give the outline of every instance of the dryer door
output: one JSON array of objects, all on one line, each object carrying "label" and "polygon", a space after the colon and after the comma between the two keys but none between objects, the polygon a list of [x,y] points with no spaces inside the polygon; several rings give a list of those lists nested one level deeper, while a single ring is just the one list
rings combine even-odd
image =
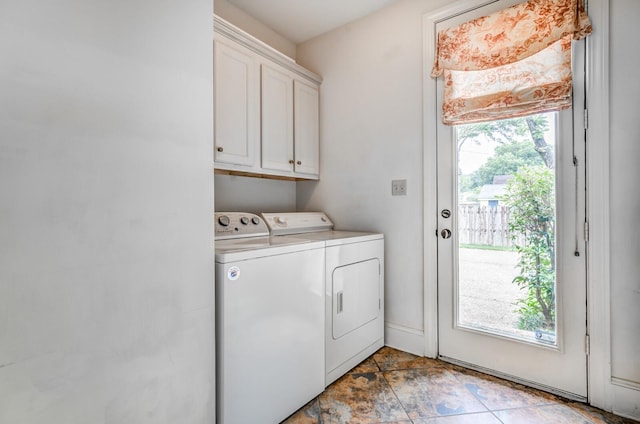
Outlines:
[{"label": "dryer door", "polygon": [[376,258],[349,264],[335,268],[332,274],[332,295],[333,305],[332,310],[333,320],[332,334],[334,341],[356,329],[377,318],[381,307],[380,280],[380,261]]}]

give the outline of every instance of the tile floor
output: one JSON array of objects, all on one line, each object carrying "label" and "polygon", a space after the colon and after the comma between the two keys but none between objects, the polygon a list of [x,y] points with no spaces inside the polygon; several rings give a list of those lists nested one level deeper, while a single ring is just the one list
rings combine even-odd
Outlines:
[{"label": "tile floor", "polygon": [[384,347],[332,384],[321,394],[286,420],[283,424],[372,424],[377,423],[400,424],[512,424],[544,423],[611,424],[637,423],[579,403],[572,402],[547,393],[436,360],[416,356],[387,347]]}]

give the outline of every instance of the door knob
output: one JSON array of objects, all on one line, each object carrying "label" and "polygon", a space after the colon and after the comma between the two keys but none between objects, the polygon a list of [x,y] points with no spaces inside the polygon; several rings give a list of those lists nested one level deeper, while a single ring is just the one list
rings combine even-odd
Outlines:
[{"label": "door knob", "polygon": [[223,152],[223,147],[217,147],[217,151],[219,152]]},{"label": "door knob", "polygon": [[300,165],[303,163],[300,161],[295,162],[298,164],[296,165]]},{"label": "door knob", "polygon": [[449,239],[451,237],[452,233],[449,229],[443,229],[441,232],[441,234],[442,238],[447,239]]},{"label": "door knob", "polygon": [[294,164],[294,160],[289,160],[288,163],[290,164]]}]

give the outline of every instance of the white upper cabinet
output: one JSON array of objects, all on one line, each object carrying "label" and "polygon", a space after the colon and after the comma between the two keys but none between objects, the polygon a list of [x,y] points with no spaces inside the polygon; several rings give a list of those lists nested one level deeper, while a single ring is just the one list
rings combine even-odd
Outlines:
[{"label": "white upper cabinet", "polygon": [[261,68],[262,72],[262,91],[262,108],[261,147],[262,159],[261,164],[263,169],[287,172],[292,172],[294,168],[294,95],[293,90],[294,84],[292,76],[284,70],[263,64]]},{"label": "white upper cabinet", "polygon": [[299,66],[289,58],[223,20],[215,15],[214,52],[214,127],[215,141],[214,164],[216,169],[245,174],[302,179],[319,179],[319,93],[320,77]]},{"label": "white upper cabinet", "polygon": [[220,37],[214,41],[214,107],[215,161],[219,163],[234,164],[245,167],[252,168],[258,164],[259,139],[259,123],[260,115],[258,86],[259,88],[259,64],[257,55],[251,51],[238,45],[234,45],[229,41]]},{"label": "white upper cabinet", "polygon": [[319,91],[317,86],[307,84],[297,80],[294,83],[294,109],[295,171],[299,173],[317,176],[319,171]]}]

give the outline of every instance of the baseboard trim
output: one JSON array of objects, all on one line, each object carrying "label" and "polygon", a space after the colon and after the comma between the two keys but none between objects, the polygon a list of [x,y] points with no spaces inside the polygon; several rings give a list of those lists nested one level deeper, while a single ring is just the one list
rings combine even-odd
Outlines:
[{"label": "baseboard trim", "polygon": [[420,356],[424,356],[425,342],[425,336],[423,331],[408,327],[396,324],[385,322],[385,345],[390,347]]},{"label": "baseboard trim", "polygon": [[627,418],[636,420],[640,420],[640,392],[637,383],[615,378],[612,378],[611,387],[613,404],[612,411],[615,414]]}]

